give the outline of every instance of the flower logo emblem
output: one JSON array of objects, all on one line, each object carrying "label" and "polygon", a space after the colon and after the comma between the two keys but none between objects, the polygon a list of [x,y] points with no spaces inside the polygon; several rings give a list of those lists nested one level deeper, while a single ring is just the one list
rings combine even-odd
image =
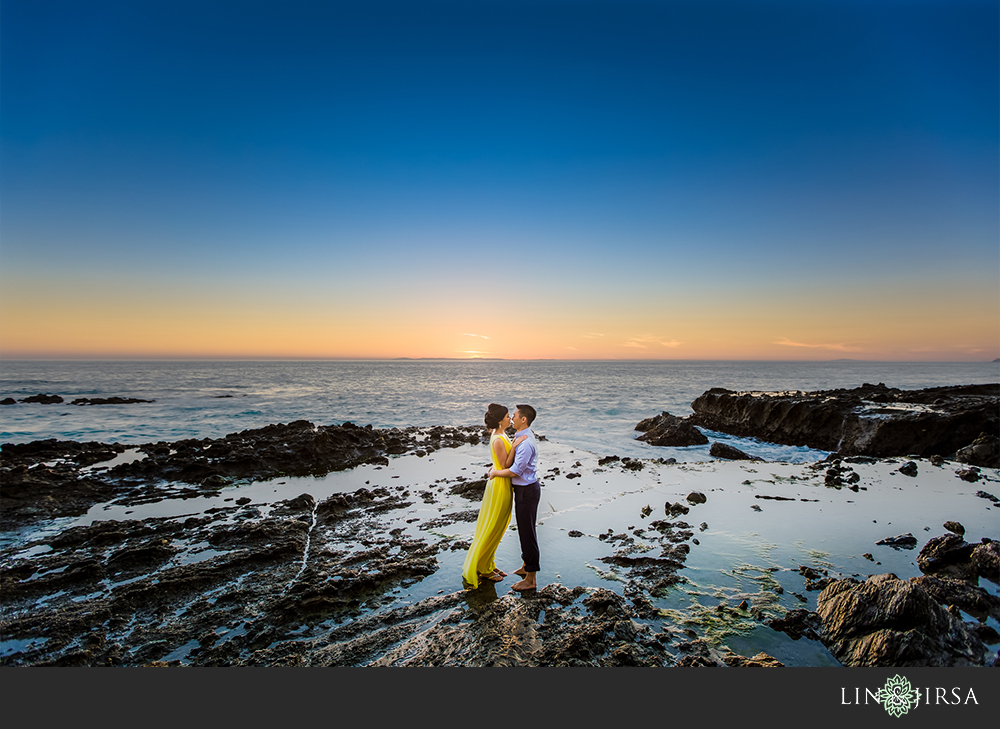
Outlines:
[{"label": "flower logo emblem", "polygon": [[897,675],[887,680],[885,685],[879,692],[879,699],[887,713],[894,717],[898,717],[908,712],[910,708],[918,706],[919,696],[918,691],[912,687],[908,679]]}]

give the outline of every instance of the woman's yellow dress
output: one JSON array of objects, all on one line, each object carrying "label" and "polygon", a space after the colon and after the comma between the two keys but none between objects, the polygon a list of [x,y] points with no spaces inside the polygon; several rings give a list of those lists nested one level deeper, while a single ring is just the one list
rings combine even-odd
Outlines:
[{"label": "woman's yellow dress", "polygon": [[[476,525],[473,540],[464,562],[462,576],[465,589],[476,589],[479,585],[481,575],[488,575],[496,569],[495,554],[511,519],[513,495],[509,477],[488,479]],[[500,470],[504,468],[504,464],[499,463],[494,447],[494,439],[501,438],[508,454],[513,445],[505,434],[491,436],[490,451],[494,468]]]}]

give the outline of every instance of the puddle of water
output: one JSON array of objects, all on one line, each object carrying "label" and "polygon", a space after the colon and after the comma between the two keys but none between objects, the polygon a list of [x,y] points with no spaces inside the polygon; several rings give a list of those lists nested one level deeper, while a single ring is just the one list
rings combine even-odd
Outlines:
[{"label": "puddle of water", "polygon": [[12,639],[0,641],[0,656],[8,656],[23,651],[37,649],[42,647],[48,642],[48,638],[30,638],[26,639]]},{"label": "puddle of water", "polygon": [[108,460],[99,462],[79,469],[79,474],[86,475],[98,471],[103,471],[110,470],[120,465],[140,461],[145,459],[148,455],[131,448],[130,448]]}]

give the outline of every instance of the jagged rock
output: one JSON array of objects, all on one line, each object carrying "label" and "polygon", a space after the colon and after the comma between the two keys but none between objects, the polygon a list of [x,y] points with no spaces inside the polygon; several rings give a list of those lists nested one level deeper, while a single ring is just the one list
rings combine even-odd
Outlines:
[{"label": "jagged rock", "polygon": [[783,617],[770,620],[767,624],[772,629],[786,633],[794,640],[799,640],[802,636],[815,640],[820,640],[821,620],[817,613],[804,609],[793,609],[786,612]]},{"label": "jagged rock", "polygon": [[943,524],[944,528],[960,537],[964,537],[965,532],[965,528],[961,523],[954,521],[948,521]]},{"label": "jagged rock", "polygon": [[[280,476],[320,476],[366,463],[388,465],[388,456],[427,448],[430,440],[442,447],[455,447],[467,443],[485,444],[485,428],[478,426],[442,428],[429,431],[415,427],[379,429],[358,426],[348,422],[340,425],[318,426],[303,420],[232,433],[221,438],[190,439],[144,444],[136,449],[146,457],[119,465],[103,473],[81,474],[80,467],[111,459],[126,450],[125,445],[51,440],[20,444],[4,444],[0,454],[0,469],[3,473],[3,497],[0,501],[0,522],[7,526],[44,515],[49,518],[83,513],[93,503],[130,484],[158,481],[181,482],[216,489],[238,480],[263,480]],[[481,501],[486,480],[463,483],[461,496]],[[44,461],[64,461],[55,468],[38,468],[37,464]]]},{"label": "jagged rock", "polygon": [[680,515],[689,513],[690,508],[687,506],[678,502],[672,504],[668,502],[665,505],[665,512],[667,516],[672,518]]},{"label": "jagged rock", "polygon": [[835,581],[826,587],[817,597],[817,612],[822,620],[821,640],[843,665],[868,667],[885,666],[980,666],[984,664],[987,649],[975,631],[939,604],[923,586],[914,580],[905,581],[890,573],[873,576],[862,583],[850,578]]},{"label": "jagged rock", "polygon": [[956,386],[907,391],[867,383],[858,388],[808,392],[737,392],[715,387],[692,401],[691,423],[706,429],[788,445],[803,446],[853,455],[881,457],[913,455],[923,457],[935,455],[947,456],[972,442],[981,433],[1000,432],[1000,384]]},{"label": "jagged rock", "polygon": [[55,395],[39,394],[21,399],[20,403],[27,403],[54,404],[64,403],[64,400],[61,396]]},{"label": "jagged rock", "polygon": [[917,541],[915,537],[909,533],[898,535],[898,536],[885,538],[876,542],[877,545],[891,546],[895,548],[911,549],[916,547]]},{"label": "jagged rock", "polygon": [[17,402],[14,398],[10,397],[8,397],[1,400],[0,401],[0,405],[6,405],[17,404]]},{"label": "jagged rock", "polygon": [[973,549],[970,560],[977,575],[1000,585],[1000,542],[993,540],[984,539],[982,543],[978,545]]},{"label": "jagged rock", "polygon": [[825,571],[821,572],[805,565],[799,565],[798,569],[798,573],[810,580],[816,580],[824,577],[826,573]]},{"label": "jagged rock", "polygon": [[957,450],[955,457],[957,461],[977,466],[995,468],[1000,468],[1000,436],[981,433],[972,444]]},{"label": "jagged rock", "polygon": [[993,495],[988,492],[980,490],[976,492],[976,496],[987,500],[997,506],[1000,506],[1000,499]]},{"label": "jagged rock", "polygon": [[991,594],[984,589],[967,581],[943,576],[922,575],[911,579],[915,583],[921,585],[937,602],[945,606],[954,605],[984,622],[988,616],[996,620],[1000,620],[1000,598]]},{"label": "jagged rock", "polygon": [[975,482],[981,479],[981,474],[978,468],[972,466],[972,468],[956,471],[956,475],[963,480],[969,482]]},{"label": "jagged rock", "polygon": [[975,579],[975,569],[972,564],[971,559],[974,546],[965,542],[961,535],[954,534],[945,534],[930,539],[919,552],[916,563],[924,574],[938,574],[952,577],[962,580]]},{"label": "jagged rock", "polygon": [[918,472],[918,468],[916,463],[912,461],[909,461],[896,470],[904,475],[912,477],[916,477]]},{"label": "jagged rock", "polygon": [[739,460],[762,461],[764,459],[749,455],[739,449],[724,443],[718,442],[713,442],[710,449],[710,455],[717,458],[731,460]]},{"label": "jagged rock", "polygon": [[636,471],[642,470],[645,466],[645,464],[642,460],[625,457],[621,459],[622,467],[627,470]]},{"label": "jagged rock", "polygon": [[657,446],[665,446],[682,447],[707,444],[709,442],[706,436],[685,418],[674,416],[664,410],[660,415],[642,421],[634,428],[644,433],[636,439]]}]

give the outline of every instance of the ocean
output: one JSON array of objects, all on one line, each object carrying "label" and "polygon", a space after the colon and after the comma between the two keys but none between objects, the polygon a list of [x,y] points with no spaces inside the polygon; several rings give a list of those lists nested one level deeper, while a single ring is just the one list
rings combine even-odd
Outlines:
[{"label": "ocean", "polygon": [[[0,361],[0,398],[20,399],[40,393],[61,395],[64,404],[19,404],[0,407],[0,443],[21,443],[50,438],[129,444],[222,436],[242,430],[305,419],[322,426],[348,422],[383,427],[481,424],[488,403],[532,404],[539,414],[533,429],[548,439],[597,453],[643,458],[672,457],[680,461],[709,460],[707,445],[684,448],[653,447],[635,440],[637,422],[665,410],[680,417],[691,413],[690,403],[710,387],[769,391],[850,388],[869,382],[903,389],[1000,382],[1000,364],[992,362],[969,363],[833,361],[823,362],[725,361],[573,361],[397,360],[385,361]],[[710,433],[711,439],[727,441],[769,461],[808,462],[824,458],[825,452],[756,442]],[[123,405],[71,405],[75,397],[134,397],[155,402]]]},{"label": "ocean", "polygon": [[[535,361],[57,361],[0,363],[0,399],[55,393],[65,403],[0,405],[0,444],[52,438],[137,444],[217,436],[302,418],[320,426],[347,422],[378,427],[479,425],[488,403],[531,404],[539,411],[533,430],[548,441],[539,447],[544,490],[537,520],[544,582],[649,596],[658,616],[647,620],[649,630],[670,630],[679,641],[692,633],[749,657],[762,650],[788,666],[835,666],[840,664],[819,641],[791,638],[766,623],[792,609],[816,610],[818,590],[807,585],[803,567],[837,578],[893,572],[903,580],[920,575],[915,550],[882,545],[884,538],[910,533],[921,543],[944,532],[948,519],[962,523],[970,542],[998,538],[996,508],[982,493],[997,495],[998,471],[988,468],[976,484],[960,480],[952,462],[939,467],[920,459],[918,478],[902,475],[895,459],[854,466],[861,479],[856,488],[829,488],[812,464],[827,453],[708,433],[767,460],[768,464],[713,460],[707,447],[659,448],[636,441],[635,423],[665,410],[683,417],[696,397],[712,387],[770,391],[850,388],[869,382],[905,389],[999,382],[1000,364],[985,363]],[[130,585],[151,584],[186,565],[223,565],[233,556],[194,527],[163,534],[176,553],[162,565],[138,574],[107,575],[95,589],[84,580],[72,589],[59,581],[64,561],[83,557],[51,548],[54,537],[79,527],[119,521],[165,531],[197,514],[220,538],[243,523],[282,524],[275,507],[306,493],[319,504],[332,496],[381,487],[415,494],[401,508],[382,514],[372,536],[394,535],[390,545],[471,540],[475,522],[454,517],[479,507],[451,490],[454,484],[486,475],[487,448],[472,444],[311,477],[285,477],[179,497],[172,483],[149,486],[160,498],[128,499],[116,493],[79,515],[46,520],[0,535],[0,567],[38,571],[22,582],[52,580],[23,614],[53,616],[66,607],[83,612]],[[708,498],[683,517],[689,550],[676,585],[661,591],[608,559],[656,553],[664,546],[651,524],[695,491]],[[200,666],[198,635],[190,633],[181,608],[153,620],[154,632],[132,634],[144,620],[134,620],[108,637],[126,647],[126,664],[157,660]],[[387,616],[460,592],[464,549],[441,548],[435,552],[433,573],[397,584],[359,611]],[[349,555],[374,553],[368,540],[316,524],[314,512],[305,551],[286,568],[293,583],[309,564],[320,577]],[[218,613],[219,651],[258,627],[257,605],[280,600],[282,591],[266,587],[245,598],[248,610]],[[0,660],[19,665],[48,659],[45,636],[30,626],[0,641]],[[312,641],[325,648],[342,618],[334,615],[273,637],[274,643]],[[213,582],[187,599],[189,612],[213,603],[221,592],[244,589],[242,577]],[[639,472],[599,461],[608,454],[651,459],[672,456],[679,464],[648,461]],[[512,530],[498,548],[497,563],[511,569],[519,563],[519,541]],[[71,405],[73,398],[118,396],[156,401],[122,405]],[[479,590],[469,600],[498,599],[512,582]],[[430,609],[432,623],[452,613]],[[998,586],[983,580],[982,586],[996,597]],[[746,603],[760,613],[756,618],[740,606]],[[253,657],[243,646],[234,655]],[[309,660],[321,661],[321,648]]]}]

